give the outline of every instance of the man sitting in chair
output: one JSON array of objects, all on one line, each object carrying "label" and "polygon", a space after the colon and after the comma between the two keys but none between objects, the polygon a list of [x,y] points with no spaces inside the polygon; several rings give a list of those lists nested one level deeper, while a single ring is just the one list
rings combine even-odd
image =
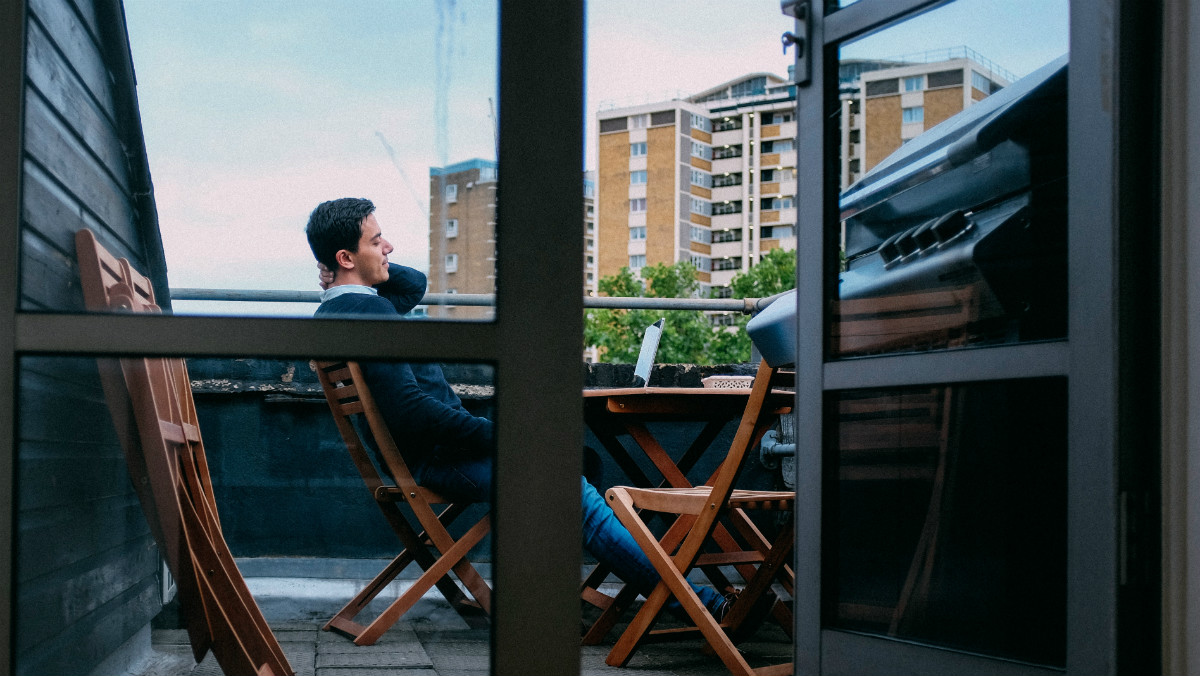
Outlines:
[{"label": "man sitting in chair", "polygon": [[[438,363],[362,362],[365,379],[395,439],[404,441],[403,453],[418,483],[453,498],[490,503],[494,438],[493,421],[469,414],[446,380]],[[322,301],[314,316],[320,317],[359,315],[401,316],[418,304],[426,290],[426,276],[417,270],[387,262],[393,248],[383,236],[374,214],[374,204],[367,199],[343,198],[322,203],[312,211],[305,231],[320,270]],[[658,573],[594,486],[581,476],[583,547],[641,593],[648,594],[660,580]],[[699,597],[718,619],[726,613],[727,600],[713,588],[694,586]]]}]

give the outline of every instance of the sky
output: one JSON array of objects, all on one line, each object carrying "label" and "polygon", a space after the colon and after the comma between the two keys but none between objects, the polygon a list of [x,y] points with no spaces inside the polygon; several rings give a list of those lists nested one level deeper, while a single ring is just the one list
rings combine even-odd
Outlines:
[{"label": "sky", "polygon": [[[144,132],[171,287],[316,290],[315,264],[302,231],[309,212],[321,201],[343,196],[367,196],[377,204],[377,217],[395,249],[391,261],[428,270],[428,169],[477,157],[495,159],[497,28],[494,0],[261,0],[251,3],[186,0],[124,0]],[[792,56],[782,53],[780,35],[793,27],[776,0],[593,0],[587,4],[586,131],[585,168],[594,168],[596,109],[684,97],[752,72],[786,75]],[[961,0],[843,48],[843,58],[881,58],[964,45],[1020,76],[1067,51],[1066,0]],[[310,315],[313,306],[287,304],[271,310],[255,303],[254,312]],[[231,312],[230,307],[178,302],[176,312]]]}]

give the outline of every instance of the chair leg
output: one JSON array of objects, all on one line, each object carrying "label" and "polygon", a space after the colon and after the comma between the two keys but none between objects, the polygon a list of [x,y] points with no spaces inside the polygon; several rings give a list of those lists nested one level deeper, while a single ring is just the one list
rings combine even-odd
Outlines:
[{"label": "chair leg", "polygon": [[751,676],[755,673],[733,645],[723,629],[708,611],[685,578],[685,571],[691,568],[690,562],[673,560],[661,546],[656,538],[636,515],[632,506],[625,498],[611,501],[614,510],[646,554],[662,579],[608,656],[605,662],[611,666],[625,666],[634,651],[651,628],[669,597],[674,596],[727,668],[736,676]]},{"label": "chair leg", "polygon": [[353,642],[357,645],[372,645],[440,579],[466,556],[472,547],[476,545],[486,535],[490,528],[490,517],[484,517],[447,550],[425,573],[367,627]]}]

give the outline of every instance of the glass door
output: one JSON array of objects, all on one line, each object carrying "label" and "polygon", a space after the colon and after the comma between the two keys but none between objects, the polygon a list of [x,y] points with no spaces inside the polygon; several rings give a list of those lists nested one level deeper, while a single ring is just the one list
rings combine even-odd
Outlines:
[{"label": "glass door", "polygon": [[798,426],[798,495],[796,673],[1111,673],[1116,670],[1118,559],[1117,427],[1124,426],[1117,387],[1114,282],[1113,138],[1116,125],[1103,83],[1119,60],[1103,50],[1112,26],[1068,2],[1023,3],[902,1],[785,2],[782,9],[797,20],[783,43],[795,51],[798,92]]}]

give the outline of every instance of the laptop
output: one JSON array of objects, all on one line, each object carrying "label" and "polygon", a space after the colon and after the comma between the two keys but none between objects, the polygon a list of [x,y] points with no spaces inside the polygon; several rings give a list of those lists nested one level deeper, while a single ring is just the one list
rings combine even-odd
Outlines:
[{"label": "laptop", "polygon": [[633,387],[646,387],[656,356],[665,319],[661,318],[646,328],[638,358],[634,371],[634,378]]}]

